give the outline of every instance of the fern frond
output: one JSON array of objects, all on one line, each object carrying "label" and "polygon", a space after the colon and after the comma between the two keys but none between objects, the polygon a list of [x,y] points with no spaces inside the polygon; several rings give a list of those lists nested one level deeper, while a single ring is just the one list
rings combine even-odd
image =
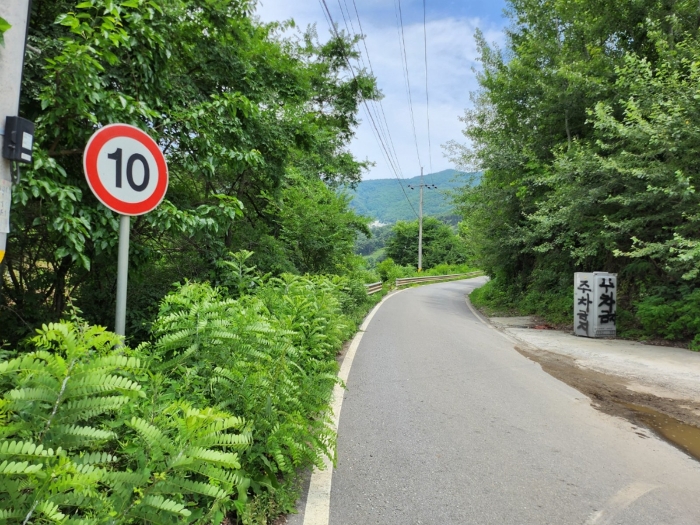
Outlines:
[{"label": "fern frond", "polygon": [[0,456],[6,455],[15,456],[23,456],[36,458],[39,457],[50,457],[54,456],[54,449],[45,449],[42,444],[38,445],[31,442],[13,441],[4,441],[0,443]]},{"label": "fern frond", "polygon": [[150,473],[140,472],[107,471],[102,479],[111,486],[116,486],[139,487],[144,485],[150,480]]},{"label": "fern frond", "polygon": [[191,356],[199,350],[199,344],[195,343],[188,348],[183,352],[175,357],[169,360],[154,366],[153,368],[156,370],[163,370],[173,368],[185,361]]},{"label": "fern frond", "polygon": [[11,390],[5,394],[6,398],[14,402],[18,401],[22,401],[26,402],[31,401],[43,401],[49,403],[55,403],[57,396],[57,392],[41,387],[35,388],[23,388]]},{"label": "fern frond", "polygon": [[141,391],[141,385],[134,381],[122,376],[102,374],[95,374],[77,379],[68,383],[66,389],[64,396],[66,400],[77,397],[82,397],[114,391]]},{"label": "fern frond", "polygon": [[90,419],[107,412],[112,412],[118,410],[131,401],[130,398],[125,396],[109,396],[105,397],[93,397],[70,401],[63,404],[56,420],[64,423],[68,423]]},{"label": "fern frond", "polygon": [[243,473],[239,470],[234,471],[227,469],[219,468],[209,464],[201,464],[194,469],[194,471],[216,481],[226,484],[231,487],[236,486],[242,483],[247,479]]},{"label": "fern frond", "polygon": [[53,428],[53,432],[57,434],[61,434],[77,438],[81,438],[87,440],[108,440],[116,437],[115,433],[111,431],[107,431],[88,426],[70,425],[57,425]]},{"label": "fern frond", "polygon": [[101,369],[108,370],[112,370],[116,368],[133,371],[141,369],[142,365],[141,360],[135,357],[128,357],[123,355],[114,354],[97,358],[85,364],[84,370],[93,373],[97,370]]},{"label": "fern frond", "polygon": [[187,517],[191,515],[191,511],[185,508],[185,506],[175,501],[160,496],[152,495],[147,495],[141,500],[141,504],[149,506],[159,510],[161,510],[182,516]]},{"label": "fern frond", "polygon": [[173,447],[167,438],[159,429],[140,418],[133,417],[128,424],[131,428],[137,431],[137,432],[150,448],[160,448],[169,450]]},{"label": "fern frond", "polygon": [[239,434],[224,434],[216,432],[209,434],[198,439],[197,441],[200,446],[210,447],[214,446],[229,447],[244,449],[252,443],[252,432],[246,432]]},{"label": "fern frond", "polygon": [[227,453],[200,447],[192,447],[186,450],[186,454],[193,459],[211,463],[234,469],[240,469],[240,464],[238,460],[238,454],[234,453]]},{"label": "fern frond", "polygon": [[165,482],[160,483],[150,491],[154,493],[175,494],[186,493],[204,495],[216,499],[222,499],[230,495],[230,492],[216,486],[205,483],[194,481],[183,478],[174,477],[169,479]]},{"label": "fern frond", "polygon": [[38,504],[36,508],[36,512],[43,514],[45,518],[51,521],[55,522],[59,522],[63,520],[66,516],[59,509],[58,505],[50,501],[45,501]]},{"label": "fern frond", "polygon": [[26,514],[27,513],[19,510],[7,509],[0,509],[0,520],[5,521],[12,519],[23,518],[25,517]]},{"label": "fern frond", "polygon": [[112,455],[105,452],[94,452],[90,453],[88,452],[72,458],[70,459],[77,465],[99,465],[116,462],[118,459],[117,457]]},{"label": "fern frond", "polygon": [[38,464],[29,464],[29,462],[17,462],[4,460],[0,465],[0,474],[4,475],[23,474],[30,474],[35,473],[42,469],[44,465]]}]

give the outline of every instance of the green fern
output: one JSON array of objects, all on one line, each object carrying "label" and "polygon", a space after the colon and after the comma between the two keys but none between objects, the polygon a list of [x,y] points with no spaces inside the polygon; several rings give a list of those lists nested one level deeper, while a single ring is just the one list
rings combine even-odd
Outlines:
[{"label": "green fern", "polygon": [[[0,406],[6,422],[0,440],[0,519],[6,523],[136,523],[144,520],[154,523],[172,523],[174,518],[210,522],[213,515],[222,516],[233,504],[230,498],[246,480],[241,474],[238,453],[251,443],[251,433],[244,420],[212,408],[199,409],[188,403],[167,401],[168,396],[157,396],[153,390],[157,382],[148,382],[145,389],[136,377],[144,376],[143,360],[125,354],[128,348],[119,349],[119,338],[99,328],[60,323],[45,326],[32,341],[38,349],[26,355],[0,363],[0,381],[7,387]],[[191,504],[199,509],[196,517],[188,508]]]}]

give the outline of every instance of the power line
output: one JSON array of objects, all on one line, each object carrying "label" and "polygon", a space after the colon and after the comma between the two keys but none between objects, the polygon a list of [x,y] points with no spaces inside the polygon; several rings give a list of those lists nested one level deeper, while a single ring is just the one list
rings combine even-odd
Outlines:
[{"label": "power line", "polygon": [[414,139],[419,166],[422,166],[422,162],[420,158],[415,122],[410,83],[410,79],[407,59],[403,21],[402,17],[401,0],[395,0],[395,7],[398,6],[397,15],[397,21],[400,26],[400,31],[399,35],[400,39],[400,50],[402,57],[402,63],[404,67],[405,80],[406,80],[409,105]]},{"label": "power line", "polygon": [[[403,174],[398,155],[396,151],[386,117],[383,105],[381,100],[377,101],[370,101],[370,105],[374,109],[374,113],[384,140],[388,147],[389,152],[393,155],[393,161],[401,177],[403,178]],[[355,0],[352,0],[360,32],[359,35],[355,30],[347,0],[343,0],[348,15],[346,20],[340,0],[338,2],[345,24],[346,28],[354,36],[359,36],[363,43],[370,72],[373,77],[377,78],[374,73],[369,52]],[[357,49],[360,61],[364,69],[368,69],[364,61],[362,53],[358,45]],[[381,116],[377,108],[377,104],[381,111]],[[348,28],[348,20],[350,24]]]},{"label": "power line", "polygon": [[[375,122],[366,100],[362,96],[362,100],[375,132],[375,137],[378,141],[380,146],[386,155],[386,159],[390,158],[387,148],[382,139]],[[331,30],[335,34],[336,38],[340,39],[340,37],[328,6],[326,0],[318,0],[322,4],[322,8],[325,9]],[[417,218],[418,216],[402,184],[397,171],[393,168],[393,164],[389,163],[395,176],[401,187],[402,191],[414,214]],[[345,56],[345,60],[352,75],[354,80],[357,82],[357,78],[353,68],[348,58]]]},{"label": "power line", "polygon": [[[356,0],[352,0],[360,32],[370,69],[371,74],[376,78],[377,78],[374,72],[364,32],[356,3]],[[378,100],[384,123],[389,139],[390,144],[398,164],[398,159],[390,130],[383,105],[382,100]],[[401,168],[399,162],[399,171],[403,176]]]},{"label": "power line", "polygon": [[431,136],[430,129],[429,93],[428,82],[428,65],[427,44],[426,9],[426,0],[423,0],[423,18],[424,40],[425,77],[426,105],[427,129],[428,136],[429,156],[430,174],[431,180],[434,186],[432,158]]}]

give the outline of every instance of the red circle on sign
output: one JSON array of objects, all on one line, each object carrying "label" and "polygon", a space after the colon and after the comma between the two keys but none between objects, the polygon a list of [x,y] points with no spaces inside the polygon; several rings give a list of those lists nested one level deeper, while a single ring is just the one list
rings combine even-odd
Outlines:
[{"label": "red circle on sign", "polygon": [[[168,187],[168,168],[163,154],[156,143],[148,134],[136,127],[124,124],[112,124],[104,127],[95,132],[89,140],[84,153],[83,163],[87,181],[95,196],[106,206],[112,210],[123,215],[137,216],[150,212],[162,202]],[[155,160],[157,168],[157,182],[155,190],[141,202],[127,202],[116,197],[105,187],[100,178],[98,168],[98,157],[102,149],[109,140],[120,137],[130,138],[137,141],[147,148]]]}]

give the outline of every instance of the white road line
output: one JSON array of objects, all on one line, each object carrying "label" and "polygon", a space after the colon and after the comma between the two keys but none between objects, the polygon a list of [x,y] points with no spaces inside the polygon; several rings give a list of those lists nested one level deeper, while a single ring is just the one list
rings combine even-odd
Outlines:
[{"label": "white road line", "polygon": [[[328,525],[329,521],[331,489],[333,469],[333,464],[329,458],[325,458],[323,471],[315,468],[312,474],[305,508],[303,525]],[[338,376],[343,383],[347,383],[348,378],[357,349],[368,326],[378,309],[390,298],[406,290],[402,290],[386,296],[368,315],[360,327],[358,332],[352,341],[340,369]],[[336,385],[333,392],[333,397],[331,405],[333,416],[333,430],[337,432],[342,405],[344,388],[340,385]]]},{"label": "white road line", "polygon": [[608,525],[618,514],[647,493],[659,487],[658,486],[640,482],[633,482],[622,489],[609,499],[604,508],[590,516],[585,525]]}]

